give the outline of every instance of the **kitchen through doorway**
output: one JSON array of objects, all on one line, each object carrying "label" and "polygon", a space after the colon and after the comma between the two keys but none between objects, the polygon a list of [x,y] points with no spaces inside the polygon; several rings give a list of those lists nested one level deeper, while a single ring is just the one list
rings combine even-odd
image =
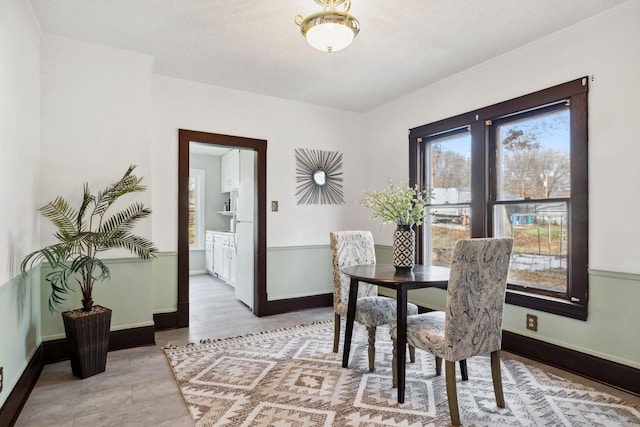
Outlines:
[{"label": "kitchen through doorway", "polygon": [[178,286],[178,327],[189,326],[189,285],[191,276],[207,274],[216,279],[209,282],[217,286],[228,286],[233,288],[235,298],[240,301],[255,315],[262,316],[266,305],[265,276],[266,235],[265,231],[266,199],[264,180],[266,176],[266,141],[232,136],[192,131],[179,130],[179,145]]},{"label": "kitchen through doorway", "polygon": [[208,144],[191,141],[189,146],[190,154],[189,199],[189,275],[208,274],[220,280],[211,283],[229,286],[234,289],[235,298],[241,301],[249,310],[253,310],[254,266],[254,235],[255,211],[254,207],[255,191],[255,151],[248,149]]}]

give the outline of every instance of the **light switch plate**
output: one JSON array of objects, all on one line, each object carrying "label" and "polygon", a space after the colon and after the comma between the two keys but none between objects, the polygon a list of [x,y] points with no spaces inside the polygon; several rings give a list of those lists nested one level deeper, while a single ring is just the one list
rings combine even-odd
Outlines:
[{"label": "light switch plate", "polygon": [[272,201],[271,204],[271,209],[273,212],[277,212],[278,210],[278,201]]}]

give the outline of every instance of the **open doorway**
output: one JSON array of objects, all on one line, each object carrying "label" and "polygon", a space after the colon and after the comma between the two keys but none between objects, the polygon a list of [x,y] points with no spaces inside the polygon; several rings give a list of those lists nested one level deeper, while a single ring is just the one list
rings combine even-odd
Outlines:
[{"label": "open doorway", "polygon": [[[241,152],[252,154],[249,158],[253,159],[254,165],[252,187],[256,190],[253,198],[254,223],[249,234],[245,233],[243,239],[252,239],[252,253],[241,255],[246,258],[253,256],[252,271],[244,272],[252,275],[253,288],[249,297],[252,301],[252,311],[256,316],[266,315],[266,141],[248,138],[179,129],[179,171],[178,212],[178,284],[177,327],[185,327],[189,325],[189,188],[190,162],[190,149],[191,143],[223,147],[236,148]],[[230,227],[243,229],[243,218],[232,217]],[[233,195],[235,204],[238,193],[229,193]]]}]

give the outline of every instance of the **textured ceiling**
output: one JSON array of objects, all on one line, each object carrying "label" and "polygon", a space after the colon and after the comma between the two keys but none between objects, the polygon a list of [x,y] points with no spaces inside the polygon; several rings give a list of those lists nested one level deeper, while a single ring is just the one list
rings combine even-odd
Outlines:
[{"label": "textured ceiling", "polygon": [[30,0],[43,32],[149,54],[155,58],[154,69],[156,73],[262,94],[360,112],[364,112],[396,98],[576,23],[625,2],[618,0],[352,0],[351,13],[360,20],[361,30],[351,46],[342,51],[329,54],[317,51],[307,45],[294,21],[297,14],[305,16],[321,9],[313,0],[41,0]]}]

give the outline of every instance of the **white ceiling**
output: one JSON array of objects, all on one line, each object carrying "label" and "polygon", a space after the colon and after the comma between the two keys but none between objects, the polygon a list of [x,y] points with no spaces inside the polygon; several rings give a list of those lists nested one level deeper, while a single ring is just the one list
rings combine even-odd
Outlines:
[{"label": "white ceiling", "polygon": [[149,54],[155,58],[153,72],[229,88],[359,112],[364,112],[420,88],[562,29],[625,2],[620,0],[353,0],[350,13],[360,21],[361,30],[351,46],[342,51],[331,53],[319,52],[307,45],[294,21],[297,14],[305,16],[322,9],[312,0],[30,0],[43,32]]}]

